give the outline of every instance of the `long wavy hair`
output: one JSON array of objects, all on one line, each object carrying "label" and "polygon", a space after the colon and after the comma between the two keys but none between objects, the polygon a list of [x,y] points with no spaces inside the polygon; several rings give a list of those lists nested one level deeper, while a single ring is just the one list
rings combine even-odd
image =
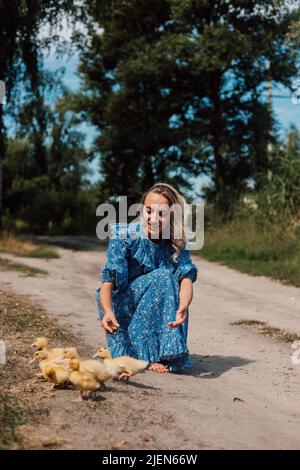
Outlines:
[{"label": "long wavy hair", "polygon": [[187,226],[186,200],[174,187],[167,183],[159,182],[150,187],[142,196],[141,203],[144,205],[147,195],[151,192],[161,194],[167,199],[169,207],[175,206],[176,215],[171,209],[170,216],[170,237],[174,253],[173,252],[172,257],[175,261],[181,250],[181,249],[185,248],[187,243],[190,232]]}]

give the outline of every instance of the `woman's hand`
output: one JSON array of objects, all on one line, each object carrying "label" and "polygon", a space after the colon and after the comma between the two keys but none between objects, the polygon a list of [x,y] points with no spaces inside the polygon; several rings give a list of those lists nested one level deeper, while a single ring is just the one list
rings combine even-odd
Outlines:
[{"label": "woman's hand", "polygon": [[184,278],[179,281],[180,286],[179,293],[179,307],[176,313],[176,317],[175,321],[167,323],[170,328],[175,328],[183,324],[187,317],[188,308],[192,300],[193,294],[193,290],[192,281],[188,278]]},{"label": "woman's hand", "polygon": [[100,291],[100,304],[103,310],[104,314],[103,318],[101,322],[103,329],[108,333],[112,333],[118,329],[119,325],[112,309],[112,298],[111,293],[114,286],[113,282],[103,282]]},{"label": "woman's hand", "polygon": [[109,310],[104,313],[104,316],[101,323],[102,323],[102,326],[106,332],[111,333],[113,333],[113,327],[118,328],[120,326],[116,319],[116,318],[112,310]]},{"label": "woman's hand", "polygon": [[186,320],[187,316],[187,312],[188,306],[185,304],[181,304],[178,309],[176,313],[176,320],[173,322],[169,322],[168,325],[171,328],[175,328],[181,325]]}]

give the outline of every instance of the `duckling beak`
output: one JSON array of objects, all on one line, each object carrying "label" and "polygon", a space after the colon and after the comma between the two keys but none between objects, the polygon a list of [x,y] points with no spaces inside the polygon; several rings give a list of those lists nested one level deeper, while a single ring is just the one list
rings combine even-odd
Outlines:
[{"label": "duckling beak", "polygon": [[93,358],[99,357],[99,355],[97,351],[93,356]]},{"label": "duckling beak", "polygon": [[36,342],[32,343],[30,347],[35,347],[35,343]]},{"label": "duckling beak", "polygon": [[32,364],[35,360],[35,358],[31,359],[28,363],[28,364]]}]

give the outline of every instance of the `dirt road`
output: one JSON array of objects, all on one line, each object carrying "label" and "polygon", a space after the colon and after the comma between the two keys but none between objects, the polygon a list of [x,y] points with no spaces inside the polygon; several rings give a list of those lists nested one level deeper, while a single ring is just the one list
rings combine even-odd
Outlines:
[{"label": "dirt road", "polygon": [[[290,345],[262,335],[252,329],[231,324],[240,320],[257,320],[267,322],[273,326],[300,334],[300,289],[283,285],[265,278],[248,276],[214,263],[210,263],[199,257],[193,257],[199,268],[198,279],[194,285],[194,298],[190,310],[191,314],[189,338],[189,346],[194,368],[188,375],[170,374],[161,375],[151,372],[138,376],[135,381],[151,387],[151,393],[157,404],[157,410],[173,414],[178,432],[184,430],[181,448],[234,449],[300,449],[300,365],[293,365],[291,358],[293,351]],[[95,349],[106,341],[98,320],[94,295],[100,267],[105,261],[105,250],[94,243],[81,239],[55,239],[66,248],[58,247],[60,259],[47,260],[33,259],[23,259],[22,263],[49,271],[47,277],[26,277],[16,272],[0,272],[0,288],[27,295],[44,306],[50,314],[56,317],[61,325],[69,328]],[[72,248],[84,247],[84,251],[67,248],[72,240]],[[11,255],[2,256],[14,260]],[[235,396],[244,401],[234,400]],[[159,437],[160,427],[157,431]]]}]

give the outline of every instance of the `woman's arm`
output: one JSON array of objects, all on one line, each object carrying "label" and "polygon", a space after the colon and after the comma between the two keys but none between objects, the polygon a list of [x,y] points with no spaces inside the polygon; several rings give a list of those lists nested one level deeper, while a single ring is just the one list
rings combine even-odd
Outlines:
[{"label": "woman's arm", "polygon": [[120,327],[115,317],[114,313],[112,309],[112,301],[111,294],[114,286],[114,282],[103,282],[100,291],[100,303],[103,310],[104,314],[102,321],[102,325],[106,332],[112,333],[113,331],[112,326]]},{"label": "woman's arm", "polygon": [[185,306],[185,308],[188,308],[192,300],[193,296],[193,283],[191,279],[187,278],[183,278],[180,282],[179,280],[180,286],[179,296],[180,304],[181,306]]},{"label": "woman's arm", "polygon": [[168,326],[172,328],[178,327],[180,325],[186,320],[187,314],[187,310],[192,300],[193,296],[193,283],[191,279],[187,278],[183,278],[183,279],[179,281],[180,286],[179,295],[179,307],[176,313],[176,321],[168,323]]}]

